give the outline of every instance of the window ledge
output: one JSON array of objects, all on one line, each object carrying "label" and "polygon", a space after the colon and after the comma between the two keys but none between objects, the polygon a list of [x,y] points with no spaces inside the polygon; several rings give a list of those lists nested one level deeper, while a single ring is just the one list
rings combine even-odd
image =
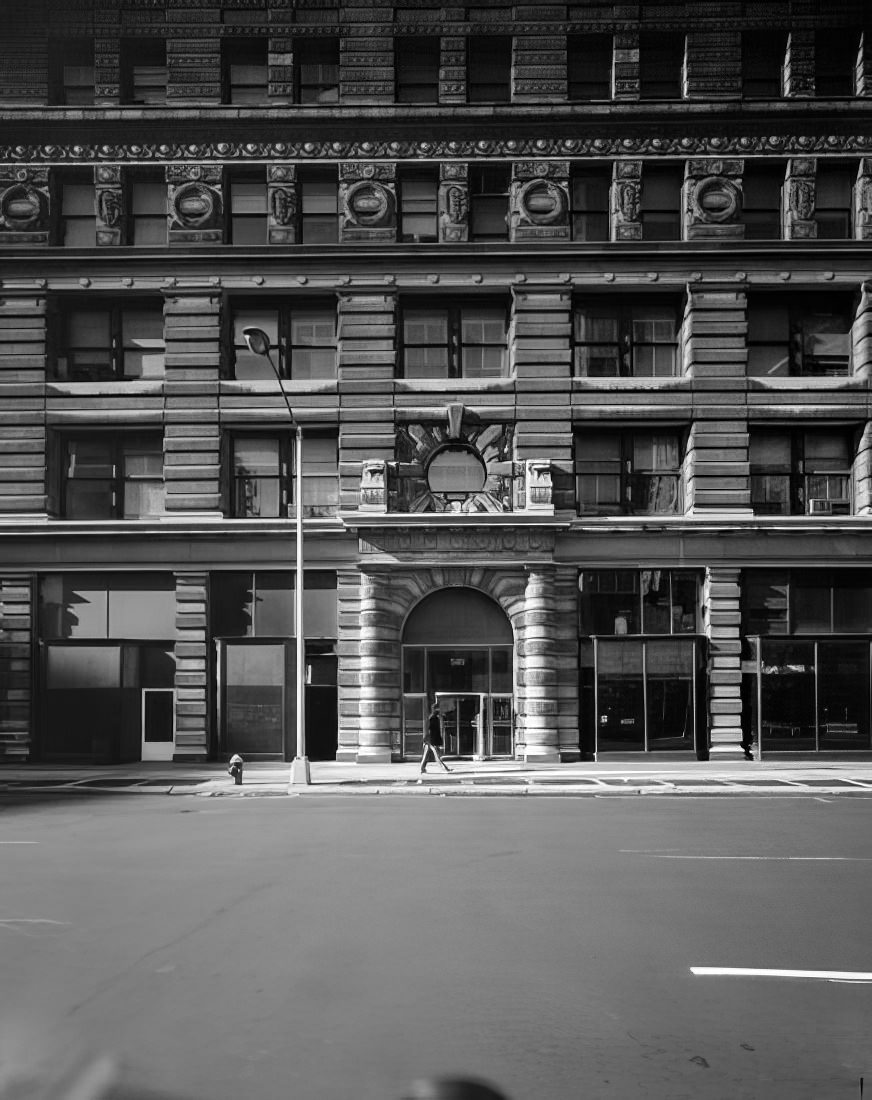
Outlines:
[{"label": "window ledge", "polygon": [[868,388],[869,382],[868,378],[846,375],[835,376],[802,375],[774,377],[748,376],[748,387],[752,390],[788,390],[805,391],[810,388],[821,389],[836,389],[845,388],[863,390]]},{"label": "window ledge", "polygon": [[690,390],[693,379],[687,377],[665,377],[623,376],[619,377],[591,378],[584,376],[572,376],[573,389],[609,390],[613,388],[621,390],[634,389],[671,390]]},{"label": "window ledge", "polygon": [[[273,395],[278,392],[278,384],[276,380],[247,380],[225,379],[220,382],[219,393],[233,395],[248,394]],[[337,378],[324,380],[303,380],[283,379],[281,385],[282,390],[289,394],[335,393],[337,388]]]},{"label": "window ledge", "polygon": [[82,397],[116,395],[120,396],[143,395],[159,395],[163,393],[165,379],[143,380],[132,379],[95,382],[50,380],[46,384],[46,393],[49,395]]},{"label": "window ledge", "polygon": [[440,393],[467,392],[479,393],[486,392],[512,392],[516,381],[514,374],[510,377],[482,379],[456,378],[426,379],[407,379],[401,378],[395,379],[395,388],[397,392],[411,393],[418,392],[436,392]]}]

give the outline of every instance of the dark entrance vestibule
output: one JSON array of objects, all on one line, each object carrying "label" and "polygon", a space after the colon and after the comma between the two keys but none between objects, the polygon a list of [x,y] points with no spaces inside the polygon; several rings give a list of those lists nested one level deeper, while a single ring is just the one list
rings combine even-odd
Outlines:
[{"label": "dark entrance vestibule", "polygon": [[421,754],[429,704],[435,699],[439,706],[442,719],[446,755],[472,758],[511,757],[515,748],[513,727],[514,641],[510,619],[494,600],[477,589],[459,586],[435,592],[421,600],[408,617],[403,632],[403,757],[413,758]]}]

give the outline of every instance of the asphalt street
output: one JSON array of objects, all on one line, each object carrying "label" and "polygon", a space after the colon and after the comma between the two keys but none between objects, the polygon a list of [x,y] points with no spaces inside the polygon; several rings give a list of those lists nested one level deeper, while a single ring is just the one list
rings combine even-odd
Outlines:
[{"label": "asphalt street", "polygon": [[105,1054],[118,1061],[128,1082],[183,1098],[396,1100],[410,1079],[438,1072],[466,1071],[492,1080],[514,1100],[583,1098],[852,1100],[872,1090],[872,797],[512,799],[210,799],[108,796],[13,802],[0,811],[0,1097],[49,1095],[48,1083]]}]

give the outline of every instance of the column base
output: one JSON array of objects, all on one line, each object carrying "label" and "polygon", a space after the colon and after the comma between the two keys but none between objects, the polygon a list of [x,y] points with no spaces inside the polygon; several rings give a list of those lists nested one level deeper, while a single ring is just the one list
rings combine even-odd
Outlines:
[{"label": "column base", "polygon": [[392,762],[392,753],[389,746],[376,746],[358,749],[356,758],[356,762],[360,764],[383,764]]},{"label": "column base", "polygon": [[524,751],[521,758],[524,762],[531,763],[560,763],[561,759],[560,753],[556,748],[533,746],[528,745]]}]

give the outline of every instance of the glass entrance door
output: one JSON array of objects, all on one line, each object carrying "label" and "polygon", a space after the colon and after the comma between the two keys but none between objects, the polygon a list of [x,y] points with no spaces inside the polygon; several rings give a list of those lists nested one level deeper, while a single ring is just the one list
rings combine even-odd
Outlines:
[{"label": "glass entrance door", "polygon": [[486,704],[487,696],[482,694],[464,694],[450,695],[437,692],[436,697],[442,718],[442,723],[445,755],[472,757],[482,760],[486,754],[485,739],[485,729],[487,710]]},{"label": "glass entrance door", "polygon": [[222,643],[222,751],[228,756],[238,752],[245,758],[254,755],[282,756],[285,750],[285,721],[286,647],[284,643],[229,643]]}]

